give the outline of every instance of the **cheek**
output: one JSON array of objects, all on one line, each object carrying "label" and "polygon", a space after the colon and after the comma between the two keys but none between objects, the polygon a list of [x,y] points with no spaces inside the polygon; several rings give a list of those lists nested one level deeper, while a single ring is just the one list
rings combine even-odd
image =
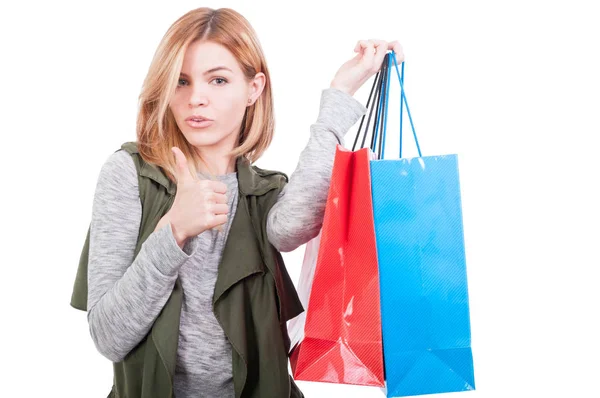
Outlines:
[{"label": "cheek", "polygon": [[242,118],[245,111],[247,98],[240,98],[239,93],[238,95],[225,97],[223,101],[218,106],[222,119],[229,120],[233,122],[238,122]]},{"label": "cheek", "polygon": [[181,107],[177,100],[174,97],[169,104],[169,108],[171,112],[176,118],[180,115],[181,111]]},{"label": "cheek", "polygon": [[187,106],[189,102],[187,97],[183,91],[179,91],[179,92],[175,94],[173,98],[171,100],[172,107],[179,111],[180,111]]}]

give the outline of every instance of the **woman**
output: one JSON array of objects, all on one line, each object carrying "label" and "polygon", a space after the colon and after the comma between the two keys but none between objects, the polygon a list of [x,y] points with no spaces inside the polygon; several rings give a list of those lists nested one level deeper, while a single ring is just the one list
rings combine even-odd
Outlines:
[{"label": "woman", "polygon": [[[321,228],[336,144],[343,144],[344,135],[367,110],[351,96],[380,68],[387,50],[394,50],[400,63],[403,59],[400,43],[361,39],[353,50],[358,54],[343,65],[322,94],[319,116],[290,181],[284,174],[251,166],[270,145],[274,129],[272,94],[268,68],[255,32],[245,18],[231,9],[198,8],[183,15],[170,27],[156,51],[140,96],[136,149],[115,151],[102,166],[95,193],[89,239],[87,310],[91,336],[99,352],[114,363],[115,379],[111,396],[239,397],[244,396],[303,396],[287,372],[288,337],[284,322],[302,311],[279,254],[293,250],[316,236]],[[172,203],[148,236],[144,234],[146,205],[141,203],[140,188],[140,165],[154,165],[177,187]],[[175,290],[182,294],[170,323],[158,327],[173,299]],[[258,271],[249,271],[228,285],[224,283],[233,271],[253,263]],[[176,333],[173,364],[164,340]],[[258,255],[252,260],[252,242],[256,242]],[[174,332],[163,332],[165,327],[174,327]],[[242,242],[249,233],[253,239]]]}]

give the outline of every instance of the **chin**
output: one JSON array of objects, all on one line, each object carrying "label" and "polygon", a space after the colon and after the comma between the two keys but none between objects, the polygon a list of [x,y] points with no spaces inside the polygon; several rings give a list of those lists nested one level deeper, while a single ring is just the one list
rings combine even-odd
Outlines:
[{"label": "chin", "polygon": [[192,131],[185,134],[186,140],[191,144],[198,147],[209,147],[218,145],[225,137],[220,137],[215,134],[211,134],[207,131]]},{"label": "chin", "polygon": [[191,136],[189,140],[188,138],[188,142],[193,145],[197,147],[208,147],[217,146],[220,142],[220,140],[208,139],[203,139],[201,136],[200,138]]}]

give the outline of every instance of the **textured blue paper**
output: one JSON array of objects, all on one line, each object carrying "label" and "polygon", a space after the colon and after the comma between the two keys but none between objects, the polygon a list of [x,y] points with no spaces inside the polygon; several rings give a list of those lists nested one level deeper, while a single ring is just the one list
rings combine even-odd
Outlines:
[{"label": "textured blue paper", "polygon": [[371,160],[371,170],[373,207],[380,276],[382,325],[387,397],[393,397],[470,390],[475,390],[473,366],[463,228],[457,155],[445,155],[389,160]]}]

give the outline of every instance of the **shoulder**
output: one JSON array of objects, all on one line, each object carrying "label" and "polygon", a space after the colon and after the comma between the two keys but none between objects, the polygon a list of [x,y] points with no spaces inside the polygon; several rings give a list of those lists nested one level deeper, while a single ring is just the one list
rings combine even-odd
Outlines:
[{"label": "shoulder", "polygon": [[132,188],[137,189],[138,181],[136,167],[130,154],[126,151],[119,149],[108,156],[102,166],[101,169],[98,181],[98,185],[102,187],[111,187],[115,189]]},{"label": "shoulder", "polygon": [[252,169],[262,178],[266,180],[270,183],[277,183],[285,185],[289,180],[287,174],[281,171],[266,169],[261,168],[255,165],[251,165]]},{"label": "shoulder", "polygon": [[121,149],[131,154],[138,153],[139,153],[138,147],[138,143],[135,141],[127,141],[122,144],[120,148]]},{"label": "shoulder", "polygon": [[270,203],[276,201],[280,194],[284,189],[288,182],[288,175],[280,171],[261,168],[253,165],[252,168],[261,181],[259,183],[257,193],[261,193],[266,201]]},{"label": "shoulder", "polygon": [[135,171],[135,165],[133,161],[132,156],[126,150],[118,149],[107,157],[101,169],[108,171],[119,174],[128,175],[126,174],[132,175],[131,171]]}]

